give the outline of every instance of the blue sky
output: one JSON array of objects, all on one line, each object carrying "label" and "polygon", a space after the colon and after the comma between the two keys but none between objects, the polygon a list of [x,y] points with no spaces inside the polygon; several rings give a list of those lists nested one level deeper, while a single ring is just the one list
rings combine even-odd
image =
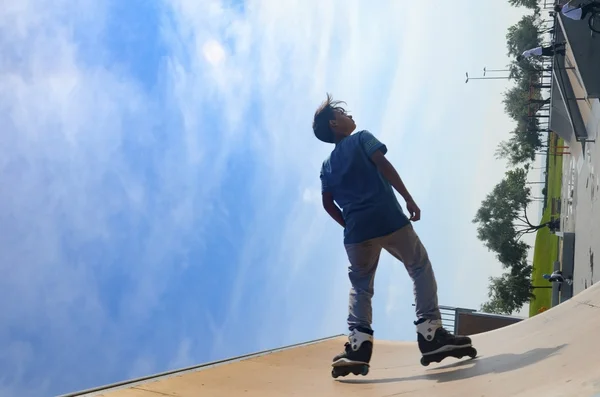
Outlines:
[{"label": "blue sky", "polygon": [[[480,202],[503,175],[505,163],[493,159],[494,150],[514,126],[502,110],[501,94],[507,86],[503,81],[463,83],[465,71],[477,76],[483,67],[500,68],[507,64],[505,32],[526,10],[510,7],[506,0],[439,2],[424,8],[408,1],[254,2],[240,3],[213,1],[41,1],[11,2],[0,10],[0,136],[0,259],[0,345],[0,395],[55,395],[161,371],[346,332],[348,281],[341,229],[320,207],[319,168],[331,147],[314,139],[310,119],[327,92],[346,101],[360,129],[368,129],[389,146],[389,156],[424,212],[416,228],[433,258],[441,304],[478,308],[487,298],[488,276],[501,274],[501,267],[477,239],[471,220]],[[402,265],[385,253],[378,271],[374,304],[374,326],[378,339],[414,340],[412,287]]]}]

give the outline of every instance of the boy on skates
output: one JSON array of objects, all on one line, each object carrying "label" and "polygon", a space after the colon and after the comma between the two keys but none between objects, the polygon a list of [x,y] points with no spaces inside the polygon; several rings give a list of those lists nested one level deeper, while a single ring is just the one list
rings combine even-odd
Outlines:
[{"label": "boy on skates", "polygon": [[[329,94],[314,114],[313,131],[318,140],[336,145],[328,158],[323,162],[320,174],[323,206],[327,213],[344,228],[344,244],[349,262],[349,275],[350,283],[348,325],[350,333],[344,351],[333,359],[335,365],[365,364],[363,369],[366,374],[372,353],[373,340],[371,299],[374,293],[374,279],[382,248],[403,263],[413,282],[417,320],[415,324],[419,349],[424,356],[472,346],[470,338],[454,336],[441,326],[441,315],[438,307],[436,279],[427,252],[413,228],[411,222],[420,220],[420,209],[405,187],[394,167],[386,158],[387,147],[369,132],[365,130],[352,134],[356,127],[354,120],[340,105],[342,101],[334,101]],[[410,218],[406,216],[397,200],[393,188],[404,198]]]}]

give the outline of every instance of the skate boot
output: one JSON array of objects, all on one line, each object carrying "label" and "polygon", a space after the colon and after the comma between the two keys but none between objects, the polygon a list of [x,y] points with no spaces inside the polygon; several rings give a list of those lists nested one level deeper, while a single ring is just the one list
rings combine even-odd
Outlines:
[{"label": "skate boot", "polygon": [[476,357],[477,351],[472,346],[472,342],[470,338],[466,336],[456,336],[451,333],[442,327],[441,320],[436,320],[420,319],[415,323],[417,332],[418,344],[420,350],[422,354],[421,364],[425,366],[432,362],[440,362],[445,358],[450,356],[461,359],[464,356]]},{"label": "skate boot", "polygon": [[366,375],[369,370],[369,363],[371,358],[373,345],[373,337],[371,333],[353,329],[348,336],[348,342],[346,342],[344,351],[333,358],[332,367],[332,375],[334,379],[340,376],[346,376],[351,373],[355,375]]}]

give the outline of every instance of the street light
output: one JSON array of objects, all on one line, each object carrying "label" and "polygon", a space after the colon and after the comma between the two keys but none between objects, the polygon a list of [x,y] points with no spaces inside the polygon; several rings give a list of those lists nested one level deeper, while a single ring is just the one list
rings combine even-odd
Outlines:
[{"label": "street light", "polygon": [[498,77],[469,77],[468,72],[464,74],[466,74],[466,79],[465,83],[468,83],[469,80],[489,80],[502,79],[506,79],[506,80],[510,79],[510,76]]},{"label": "street light", "polygon": [[487,70],[485,66],[483,69],[483,74],[485,77],[486,71],[493,72],[503,72],[510,71],[510,69],[493,69]]}]

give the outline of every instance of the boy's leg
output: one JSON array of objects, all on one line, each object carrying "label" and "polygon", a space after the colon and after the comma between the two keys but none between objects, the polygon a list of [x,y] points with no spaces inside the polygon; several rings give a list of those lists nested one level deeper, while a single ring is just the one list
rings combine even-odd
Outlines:
[{"label": "boy's leg", "polygon": [[455,336],[443,328],[438,303],[436,278],[426,250],[415,231],[411,223],[386,237],[382,241],[383,248],[403,263],[413,282],[417,320],[415,324],[418,337],[418,346],[423,355],[467,347],[471,345],[470,337]]},{"label": "boy's leg", "polygon": [[349,296],[349,304],[348,325],[350,332],[354,329],[359,329],[360,331],[372,333],[371,327],[372,321],[372,298],[374,294],[374,280],[382,248],[377,238],[365,242],[354,244],[349,244],[345,246],[350,264],[348,270],[348,274],[351,285]]},{"label": "boy's leg", "polygon": [[437,284],[434,272],[426,250],[413,228],[412,223],[385,237],[382,243],[384,249],[397,259],[403,263],[409,275],[413,282],[413,291],[415,298],[415,308],[417,319],[425,318],[423,319],[437,320],[441,319],[441,314],[438,307]]},{"label": "boy's leg", "polygon": [[351,284],[349,295],[348,326],[350,333],[344,351],[333,358],[333,365],[343,365],[354,362],[369,363],[371,358],[373,345],[372,314],[372,299],[374,292],[374,279],[382,248],[377,238],[360,243],[345,245],[346,250],[350,264],[348,273]]}]

